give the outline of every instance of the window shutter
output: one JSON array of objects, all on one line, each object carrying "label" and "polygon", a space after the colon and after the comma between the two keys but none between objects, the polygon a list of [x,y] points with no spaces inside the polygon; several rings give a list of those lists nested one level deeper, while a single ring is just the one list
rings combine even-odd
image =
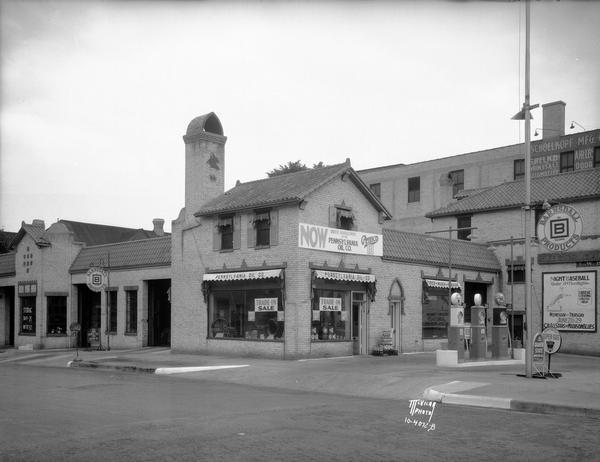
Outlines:
[{"label": "window shutter", "polygon": [[215,217],[213,224],[213,250],[218,252],[221,248],[221,239],[220,230],[218,225],[219,221],[217,217]]},{"label": "window shutter", "polygon": [[236,250],[241,248],[241,216],[236,214],[233,218],[233,249]]},{"label": "window shutter", "polygon": [[250,215],[250,217],[248,221],[247,222],[247,247],[249,248],[253,248],[255,247],[256,235],[256,230],[254,226],[254,216]]},{"label": "window shutter", "polygon": [[337,215],[337,209],[334,205],[330,205],[332,206],[329,206],[329,227],[334,228],[338,227],[337,226],[337,219],[336,221]]},{"label": "window shutter", "polygon": [[270,215],[270,245],[273,246],[278,245],[278,210],[271,210]]}]

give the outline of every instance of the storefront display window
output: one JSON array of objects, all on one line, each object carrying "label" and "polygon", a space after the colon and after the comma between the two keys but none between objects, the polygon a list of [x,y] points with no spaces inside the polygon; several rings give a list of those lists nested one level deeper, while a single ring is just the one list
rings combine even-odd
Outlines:
[{"label": "storefront display window", "polygon": [[351,317],[349,309],[350,303],[350,291],[346,291],[323,289],[315,289],[314,293],[312,311],[311,336],[311,340],[324,340],[328,341],[337,340],[350,340],[351,336]]},{"label": "storefront display window", "polygon": [[118,314],[117,297],[117,290],[111,290],[107,292],[108,297],[109,309],[109,316],[110,320],[109,325],[109,330],[112,334],[117,332],[117,319]]},{"label": "storefront display window", "polygon": [[[449,321],[449,296],[447,288],[440,288],[424,286],[423,290],[422,313],[422,333],[423,339],[442,339],[447,338]],[[458,291],[453,289],[453,293]]]},{"label": "storefront display window", "polygon": [[20,333],[26,335],[36,335],[36,296],[29,296],[27,297],[20,297],[21,303]]},{"label": "storefront display window", "polygon": [[137,333],[137,290],[126,290],[126,333]]},{"label": "storefront display window", "polygon": [[284,335],[284,311],[280,288],[222,289],[211,290],[209,306],[209,338],[219,338],[259,340],[282,340]]},{"label": "storefront display window", "polygon": [[47,296],[47,333],[50,335],[66,335],[67,319],[67,307],[66,296]]}]

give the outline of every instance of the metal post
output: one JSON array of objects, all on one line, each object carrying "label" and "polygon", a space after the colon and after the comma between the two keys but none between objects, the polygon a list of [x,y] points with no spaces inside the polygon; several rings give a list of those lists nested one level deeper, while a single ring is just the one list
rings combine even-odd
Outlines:
[{"label": "metal post", "polygon": [[108,252],[107,257],[107,289],[106,293],[107,299],[107,318],[106,316],[107,322],[106,330],[107,340],[107,351],[110,351],[110,309],[111,305],[110,282],[110,252]]},{"label": "metal post", "polygon": [[[457,228],[453,229],[451,226],[446,230],[430,231],[425,233],[427,234],[448,233],[449,238],[448,243],[448,256],[449,254],[448,267],[449,271],[448,278],[449,285],[448,292],[449,297],[448,301],[449,309],[450,311],[451,303],[452,289],[451,285],[452,281],[452,274],[451,276],[452,266],[451,261],[452,255],[451,250],[452,236],[452,232],[464,231],[468,230],[472,231],[477,229],[477,227],[469,227]],[[449,334],[450,324],[448,324],[448,336]]]},{"label": "metal post", "polygon": [[510,255],[511,261],[511,284],[510,282],[511,288],[511,358],[514,359],[514,299],[514,265],[513,242],[513,236],[511,236],[510,241],[510,247],[511,251]]},{"label": "metal post", "polygon": [[525,218],[524,222],[525,226],[525,282],[526,288],[525,299],[526,321],[526,377],[532,378],[533,351],[532,338],[533,340],[533,316],[531,302],[531,259],[530,255],[531,251],[530,247],[531,241],[531,176],[530,153],[530,122],[531,118],[530,107],[530,0],[526,0],[526,28],[525,73],[525,100],[524,105],[525,127],[525,202],[524,206],[525,214]]}]

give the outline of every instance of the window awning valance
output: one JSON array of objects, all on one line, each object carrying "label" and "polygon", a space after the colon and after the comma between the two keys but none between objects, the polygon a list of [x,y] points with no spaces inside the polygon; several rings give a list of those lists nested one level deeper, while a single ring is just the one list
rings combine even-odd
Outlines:
[{"label": "window awning valance", "polygon": [[223,227],[232,226],[233,224],[233,218],[231,217],[219,217],[218,220],[217,226],[219,227]]},{"label": "window awning valance", "polygon": [[254,223],[261,221],[270,221],[270,215],[268,211],[264,211],[266,212],[259,212],[255,213],[253,220]]},{"label": "window awning valance", "polygon": [[350,210],[339,209],[339,215],[341,218],[354,219],[354,215],[352,211]]},{"label": "window awning valance", "polygon": [[315,276],[316,278],[337,280],[342,281],[352,282],[375,283],[376,281],[375,276],[371,274],[353,273],[334,271],[319,270],[315,270]]},{"label": "window awning valance", "polygon": [[[448,280],[426,279],[425,278],[425,282],[428,287],[433,288],[448,289]],[[457,281],[452,281],[452,288],[462,290],[461,286],[460,285]]]},{"label": "window awning valance", "polygon": [[270,270],[246,271],[238,272],[216,273],[205,273],[203,276],[203,281],[220,282],[235,281],[264,279],[275,278],[280,278],[282,275],[282,269],[274,269]]}]

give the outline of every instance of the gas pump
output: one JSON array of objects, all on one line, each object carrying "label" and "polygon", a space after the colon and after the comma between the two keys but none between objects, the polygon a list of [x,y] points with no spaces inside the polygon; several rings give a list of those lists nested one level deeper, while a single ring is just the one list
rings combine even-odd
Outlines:
[{"label": "gas pump", "polygon": [[450,320],[450,324],[448,334],[448,350],[457,350],[457,358],[458,362],[463,362],[465,354],[465,345],[464,306],[462,297],[460,293],[456,292],[451,295]]},{"label": "gas pump", "polygon": [[470,359],[475,360],[482,360],[486,359],[487,344],[486,325],[486,307],[481,305],[481,294],[475,294],[474,299],[475,305],[471,307],[471,342]]},{"label": "gas pump", "polygon": [[492,315],[493,322],[492,331],[492,356],[494,359],[509,358],[509,343],[508,314],[503,293],[497,293],[495,297],[495,304]]}]

